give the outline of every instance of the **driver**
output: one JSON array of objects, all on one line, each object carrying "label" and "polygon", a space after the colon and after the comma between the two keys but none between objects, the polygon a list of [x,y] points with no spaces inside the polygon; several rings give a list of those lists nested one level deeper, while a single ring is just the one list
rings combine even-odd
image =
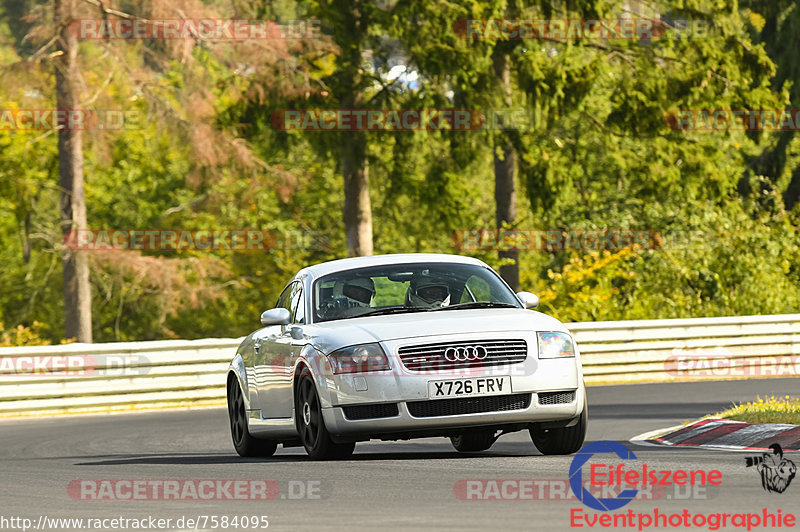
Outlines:
[{"label": "driver", "polygon": [[356,277],[337,284],[334,289],[334,298],[337,299],[341,298],[345,299],[348,308],[365,307],[369,307],[371,301],[375,294],[375,290],[374,283],[371,278],[365,277]]},{"label": "driver", "polygon": [[428,276],[413,278],[407,290],[406,297],[406,306],[422,308],[438,308],[450,305],[450,291],[446,282]]}]

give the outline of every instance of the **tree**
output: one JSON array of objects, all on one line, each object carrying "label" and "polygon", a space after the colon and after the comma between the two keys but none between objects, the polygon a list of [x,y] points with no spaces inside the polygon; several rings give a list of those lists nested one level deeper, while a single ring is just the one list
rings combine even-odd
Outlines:
[{"label": "tree", "polygon": [[[61,129],[57,132],[61,227],[63,234],[87,229],[87,205],[101,187],[88,186],[84,193],[84,167],[109,172],[107,154],[114,158],[109,165],[123,167],[130,152],[113,150],[114,138],[126,135],[128,141],[139,142],[169,132],[177,151],[191,161],[186,169],[176,162],[168,171],[181,171],[180,178],[195,195],[203,197],[203,188],[226,179],[255,178],[267,181],[284,174],[264,163],[237,134],[237,128],[219,123],[216,112],[233,99],[243,76],[238,69],[245,63],[254,70],[269,71],[281,58],[290,55],[282,42],[253,40],[225,43],[202,41],[198,36],[170,41],[96,40],[79,44],[75,29],[69,22],[79,18],[99,19],[205,17],[215,20],[224,12],[225,2],[147,2],[133,7],[137,13],[125,13],[113,2],[57,0],[37,4],[24,0],[16,0],[0,11],[0,16],[7,16],[14,30],[8,32],[0,25],[0,45],[12,44],[15,53],[0,56],[5,63],[2,82],[20,98],[37,100],[35,109],[54,106],[47,96],[52,91],[39,87],[19,88],[20,81],[29,81],[23,73],[29,69],[44,79],[51,75],[50,66],[55,65],[55,108],[65,110],[85,110],[94,106],[132,106],[138,111],[158,110],[161,131],[155,134],[145,119],[145,132],[82,131],[76,128]],[[90,280],[94,264],[94,282],[103,288],[99,301],[105,312],[108,299],[116,299],[111,328],[119,339],[119,322],[125,306],[131,304],[125,293],[147,292],[153,285],[139,275],[144,271],[158,271],[145,261],[122,264],[121,257],[109,258],[63,247],[58,240],[48,242],[62,253],[65,336],[92,342],[92,295]],[[30,260],[29,226],[43,218],[30,209],[27,200],[11,203],[24,231],[24,260]],[[151,205],[139,212],[114,213],[105,222],[125,223],[124,227],[141,227],[167,217],[163,212],[150,217],[139,216],[156,206]],[[14,149],[6,155],[28,151],[47,151],[39,147],[54,137],[45,132],[26,142],[27,135],[12,132]],[[197,272],[213,272],[194,276],[193,282],[216,282],[219,272],[230,271],[214,263],[214,258],[206,254],[207,264],[198,265],[196,259],[185,261]],[[22,174],[5,173],[5,161],[0,160],[0,176],[12,175],[12,191],[21,190]],[[149,180],[174,162],[147,160],[156,172],[143,178]],[[182,287],[157,286],[163,293],[187,294]],[[161,271],[192,272],[192,268],[172,264]],[[106,280],[123,278],[143,286],[126,286]],[[166,276],[179,285],[186,280],[178,274]],[[93,329],[108,331],[105,320],[100,320]],[[183,302],[175,300],[169,309],[183,308]],[[135,194],[127,194],[122,199],[134,204]],[[32,41],[42,46],[36,51],[27,49]],[[101,181],[96,173],[92,184]],[[82,66],[80,56],[89,58]],[[58,317],[54,312],[48,322]]]},{"label": "tree", "polygon": [[[516,166],[516,153],[512,139],[504,135],[497,135],[495,139],[493,149],[495,185],[495,196],[496,226],[499,231],[515,224],[517,215],[517,200],[515,172]],[[493,57],[494,72],[501,84],[503,96],[502,100],[506,109],[511,109],[513,103],[509,54],[499,47],[494,50]],[[515,249],[498,251],[498,256],[501,261],[500,274],[515,292],[519,289],[519,251]]]},{"label": "tree", "polygon": [[[86,207],[84,192],[82,129],[67,127],[58,131],[59,182],[61,191],[61,228],[65,237],[74,231],[87,230]],[[65,337],[88,343],[92,343],[92,308],[88,258],[85,251],[75,250],[65,247],[63,253],[63,282],[65,317]],[[55,70],[57,110],[80,110],[79,87],[78,43],[75,35],[70,30],[70,24],[75,16],[75,0],[54,0],[54,20],[57,30]]]},{"label": "tree", "polygon": [[[119,251],[89,254],[94,341],[241,335],[251,331],[290,275],[305,265],[365,251],[360,226],[372,228],[375,253],[448,251],[453,230],[478,227],[565,230],[646,229],[654,232],[653,249],[518,251],[520,285],[539,293],[543,310],[570,321],[792,312],[800,300],[800,262],[795,227],[797,215],[782,208],[799,163],[796,135],[680,129],[674,119],[684,109],[772,109],[796,105],[797,64],[792,62],[795,3],[742,0],[743,12],[730,3],[684,0],[659,2],[658,12],[639,12],[643,2],[575,0],[450,3],[399,1],[390,8],[384,3],[295,0],[151,0],[141,3],[75,0],[79,17],[195,18],[268,18],[284,22],[315,15],[321,20],[322,39],[231,43],[188,38],[168,41],[81,41],[78,101],[82,107],[136,109],[147,115],[144,127],[125,131],[83,131],[86,215],[92,228],[204,229],[259,228],[301,237],[262,253],[190,251],[175,253]],[[61,340],[61,221],[56,132],[11,131],[0,121],[0,318],[12,343],[32,337]],[[63,56],[53,46],[53,0],[8,0],[0,6],[0,86],[12,109],[56,108],[52,65]],[[486,112],[489,127],[473,131],[286,131],[269,125],[275,109],[350,109],[469,109]],[[706,22],[707,33],[697,36],[670,30],[652,40],[505,39],[498,26],[485,40],[470,40],[453,28],[462,19],[611,19],[628,16],[662,19],[668,27],[681,19]],[[513,286],[513,255],[491,249],[466,251],[496,266]],[[504,126],[490,110],[525,109],[530,124]],[[402,68],[418,77],[412,85],[395,75]],[[758,194],[740,194],[740,179]],[[33,9],[38,18],[19,19]]]},{"label": "tree", "polygon": [[[789,97],[780,108],[794,114],[800,106],[800,67],[797,58],[800,48],[800,34],[797,30],[800,25],[800,6],[794,0],[745,0],[740,3],[742,8],[746,8],[745,16],[754,42],[763,44],[767,52],[776,65],[776,73],[772,86],[777,95],[786,90]],[[800,202],[800,165],[791,153],[796,152],[798,144],[797,123],[795,127],[782,131],[769,140],[760,152],[750,160],[749,166],[754,176],[765,176],[766,182],[759,185],[749,183],[746,175],[743,179],[742,186],[744,192],[751,192],[753,188],[757,188],[756,192],[761,195],[766,184],[780,193],[786,209],[791,210]]]},{"label": "tree", "polygon": [[[330,88],[329,97],[321,100],[329,104],[337,102],[339,109],[346,110],[362,109],[369,103],[368,92],[374,79],[364,70],[365,62],[364,52],[377,44],[375,35],[379,33],[379,27],[374,16],[377,11],[373,2],[366,0],[322,0],[311,4],[310,14],[324,20],[332,28],[332,41],[338,48],[335,71],[322,79],[323,83]],[[364,130],[337,133],[340,168],[343,180],[344,194],[343,217],[347,251],[350,256],[372,255],[373,251],[373,234],[368,161],[368,138]]]},{"label": "tree", "polygon": [[[372,255],[373,251],[373,235],[369,180],[369,168],[367,160],[367,138],[363,131],[340,133],[341,153],[341,167],[344,183],[344,201],[343,218],[346,236],[347,251],[350,256]],[[364,94],[363,51],[364,41],[368,30],[369,16],[364,7],[364,2],[344,1],[334,2],[339,18],[334,34],[336,43],[340,46],[338,82],[336,85],[342,110],[362,109],[365,102]]]}]

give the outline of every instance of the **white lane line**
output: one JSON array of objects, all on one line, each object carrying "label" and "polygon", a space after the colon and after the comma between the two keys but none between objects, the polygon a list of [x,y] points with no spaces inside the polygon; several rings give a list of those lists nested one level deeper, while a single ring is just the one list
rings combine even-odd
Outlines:
[{"label": "white lane line", "polygon": [[[677,425],[675,426],[658,429],[651,431],[635,436],[628,441],[638,444],[657,437],[670,432],[676,431],[681,429],[686,428],[687,425]],[[653,445],[654,443],[650,442],[645,443],[649,445]],[[664,444],[655,444],[660,446]]]}]

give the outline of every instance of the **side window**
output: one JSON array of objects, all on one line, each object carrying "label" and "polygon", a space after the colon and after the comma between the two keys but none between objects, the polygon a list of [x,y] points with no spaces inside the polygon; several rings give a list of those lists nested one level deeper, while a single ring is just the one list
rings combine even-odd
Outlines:
[{"label": "side window", "polygon": [[298,282],[295,283],[291,298],[292,314],[293,318],[291,323],[300,324],[305,324],[305,310],[304,293],[302,289],[302,283]]},{"label": "side window", "polygon": [[284,290],[279,297],[277,302],[275,308],[285,308],[291,312],[292,312],[292,300],[291,296],[296,283],[290,283]]}]

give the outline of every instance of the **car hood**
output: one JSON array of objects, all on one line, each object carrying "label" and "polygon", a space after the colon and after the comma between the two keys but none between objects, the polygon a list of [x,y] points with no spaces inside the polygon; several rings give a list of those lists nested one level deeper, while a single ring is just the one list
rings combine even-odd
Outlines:
[{"label": "car hood", "polygon": [[327,322],[303,327],[304,334],[311,338],[317,349],[326,353],[345,346],[381,341],[401,340],[407,338],[422,338],[427,336],[460,335],[476,333],[527,331],[555,331],[568,332],[565,326],[555,318],[535,311],[519,309],[466,309],[355,318]]}]

